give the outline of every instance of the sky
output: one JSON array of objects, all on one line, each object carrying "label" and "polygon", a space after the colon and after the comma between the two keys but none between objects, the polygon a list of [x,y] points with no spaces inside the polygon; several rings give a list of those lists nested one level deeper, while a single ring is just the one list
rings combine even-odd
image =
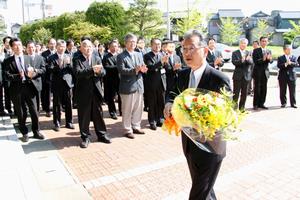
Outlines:
[{"label": "sky", "polygon": [[[295,0],[286,0],[282,1],[276,0],[195,0],[200,3],[195,6],[194,0],[169,0],[169,11],[187,10],[188,6],[192,8],[198,7],[200,11],[207,12],[215,12],[219,9],[242,9],[245,16],[249,16],[261,10],[269,15],[272,9],[273,10],[300,11],[300,4]],[[89,7],[87,6],[95,0],[45,0],[46,4],[52,4],[53,8],[51,14],[52,16],[59,15],[65,12],[71,12],[77,10],[85,10]],[[14,22],[22,23],[22,0],[8,0],[8,5],[9,11],[3,14],[8,18],[10,23],[16,23]],[[29,9],[25,8],[25,20],[39,18],[42,16],[41,10],[39,5],[32,5]],[[158,6],[163,12],[167,12],[167,0],[158,0]],[[41,0],[24,0],[25,4],[27,3],[36,4],[41,2]],[[134,0],[119,0],[125,6],[129,6],[127,5]]]}]

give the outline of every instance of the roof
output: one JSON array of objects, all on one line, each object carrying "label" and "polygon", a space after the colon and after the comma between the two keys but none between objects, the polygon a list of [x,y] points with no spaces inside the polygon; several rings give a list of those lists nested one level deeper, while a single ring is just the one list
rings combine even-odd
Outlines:
[{"label": "roof", "polygon": [[219,9],[218,12],[219,17],[222,18],[226,17],[239,18],[243,18],[245,17],[241,9]]},{"label": "roof", "polygon": [[252,15],[250,16],[252,17],[268,17],[269,15],[261,11],[260,11],[256,13]]},{"label": "roof", "polygon": [[281,11],[280,13],[279,11],[279,16],[283,19],[300,19],[300,11]]}]

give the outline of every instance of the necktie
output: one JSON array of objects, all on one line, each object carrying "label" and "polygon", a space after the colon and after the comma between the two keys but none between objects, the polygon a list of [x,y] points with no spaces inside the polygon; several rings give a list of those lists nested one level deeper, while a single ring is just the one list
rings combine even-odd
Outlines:
[{"label": "necktie", "polygon": [[26,67],[23,66],[21,57],[19,57],[19,63],[23,71],[26,72]]},{"label": "necktie", "polygon": [[196,80],[195,75],[193,70],[191,73],[190,84],[190,88],[196,88]]}]

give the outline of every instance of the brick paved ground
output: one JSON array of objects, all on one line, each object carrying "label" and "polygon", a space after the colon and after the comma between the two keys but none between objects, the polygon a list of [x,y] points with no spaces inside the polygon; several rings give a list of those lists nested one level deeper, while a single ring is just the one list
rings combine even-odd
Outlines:
[{"label": "brick paved ground", "polygon": [[[80,138],[77,119],[75,125],[76,129],[72,131],[63,128],[58,133],[51,130],[52,126],[51,118],[41,117],[42,129],[48,139],[56,148],[68,167],[88,191],[94,199],[107,199],[111,200],[140,199],[148,200],[155,199],[187,199],[191,183],[190,177],[182,151],[180,137],[171,136],[161,130],[151,131],[148,127],[147,120],[147,113],[143,114],[143,126],[146,131],[146,135],[137,135],[133,141],[122,136],[121,119],[111,120],[105,110],[105,121],[112,139],[112,144],[105,144],[96,142],[95,134],[88,149],[79,149]],[[217,195],[221,200],[266,199],[275,199],[279,200],[290,199],[300,199],[300,125],[299,121],[300,109],[286,108],[282,110],[279,106],[279,92],[276,77],[272,77],[269,83],[269,90],[266,105],[271,107],[266,111],[261,110],[254,112],[250,109],[250,113],[242,126],[243,132],[239,142],[229,142],[227,156],[224,160],[215,188]],[[297,87],[297,98],[300,103],[300,83]],[[251,108],[252,98],[250,96],[246,105]]]}]

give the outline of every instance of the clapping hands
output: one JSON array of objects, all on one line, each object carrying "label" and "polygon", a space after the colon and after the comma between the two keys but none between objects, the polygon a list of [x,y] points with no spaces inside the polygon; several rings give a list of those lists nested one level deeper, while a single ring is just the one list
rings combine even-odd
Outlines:
[{"label": "clapping hands", "polygon": [[92,67],[95,74],[99,74],[100,73],[103,66],[100,64],[96,65],[95,65]]}]

